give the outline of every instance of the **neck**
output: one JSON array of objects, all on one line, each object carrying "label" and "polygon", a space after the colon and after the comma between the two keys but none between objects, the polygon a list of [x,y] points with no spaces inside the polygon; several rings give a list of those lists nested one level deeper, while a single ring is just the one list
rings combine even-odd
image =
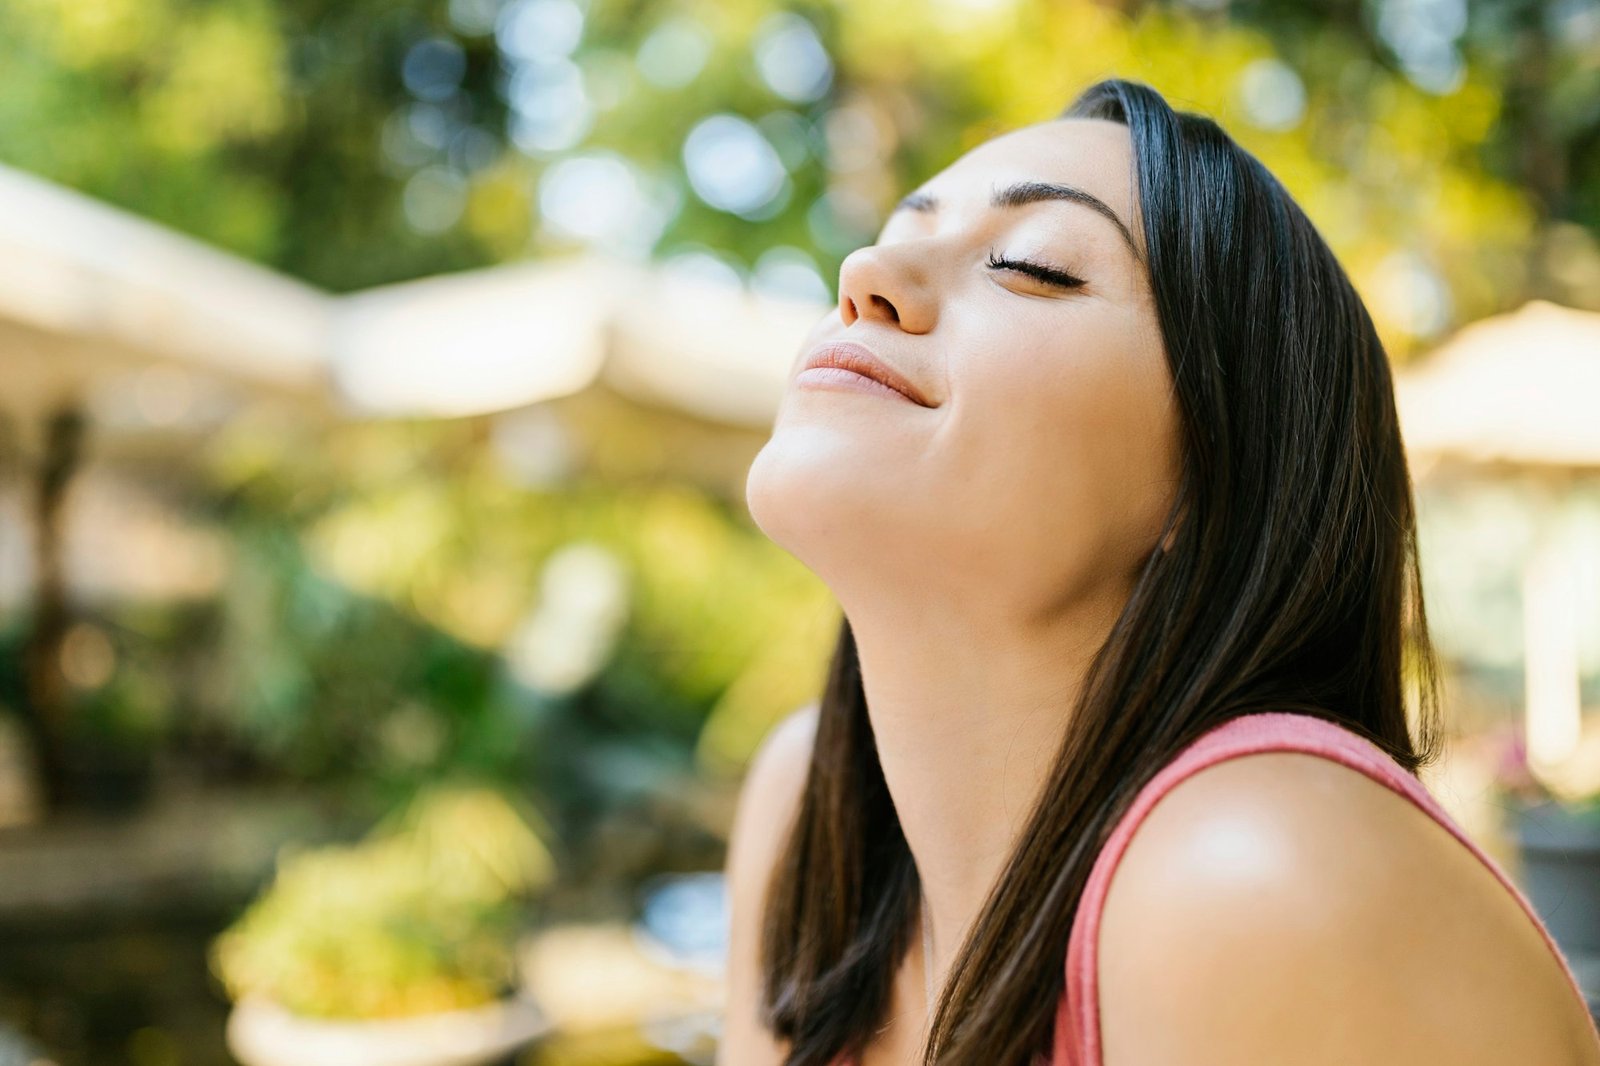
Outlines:
[{"label": "neck", "polygon": [[970,602],[950,611],[902,603],[847,610],[860,661],[863,685],[883,773],[925,893],[934,953],[927,963],[937,985],[992,888],[1024,826],[1055,759],[1091,657],[1102,644],[1116,615],[1105,603],[1078,605],[1043,623],[1006,622],[979,612]]}]

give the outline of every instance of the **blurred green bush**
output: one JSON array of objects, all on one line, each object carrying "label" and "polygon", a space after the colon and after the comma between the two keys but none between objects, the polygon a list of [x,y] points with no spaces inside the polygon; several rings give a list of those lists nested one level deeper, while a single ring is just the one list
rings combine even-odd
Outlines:
[{"label": "blurred green bush", "polygon": [[553,859],[527,813],[495,789],[442,787],[425,790],[398,816],[360,843],[284,853],[271,886],[213,943],[213,967],[232,997],[262,996],[294,1012],[311,1017],[366,1018],[394,1017],[479,1006],[508,993],[515,985],[515,943],[521,927],[532,917],[531,900],[555,877]]}]

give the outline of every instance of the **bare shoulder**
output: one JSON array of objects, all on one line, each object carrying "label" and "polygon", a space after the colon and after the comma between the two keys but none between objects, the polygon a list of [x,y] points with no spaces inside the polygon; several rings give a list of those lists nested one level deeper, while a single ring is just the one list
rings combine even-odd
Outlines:
[{"label": "bare shoulder", "polygon": [[764,783],[774,776],[794,777],[803,775],[808,765],[820,711],[819,705],[814,702],[797,708],[778,721],[767,733],[752,758],[748,778],[758,778]]},{"label": "bare shoulder", "polygon": [[1380,1066],[1428,1062],[1461,1064],[1546,1063],[1552,1066],[1595,1066],[1600,1060],[1592,1028],[1547,945],[1514,898],[1473,853],[1416,804],[1363,773],[1326,758],[1298,752],[1264,752],[1230,758],[1186,777],[1150,809],[1116,867],[1102,913],[1097,980],[1105,1066],[1169,1066],[1363,1063]]},{"label": "bare shoulder", "polygon": [[741,787],[729,843],[729,862],[756,858],[764,847],[776,851],[782,834],[776,831],[795,815],[809,766],[820,707],[813,702],[790,712],[769,730],[753,754]]},{"label": "bare shoulder", "polygon": [[740,789],[725,864],[725,882],[729,914],[729,938],[724,1023],[717,1058],[718,1066],[753,1066],[782,1063],[786,1049],[759,1020],[761,922],[767,888],[789,828],[797,814],[810,759],[819,710],[818,704],[809,704],[789,713],[768,731],[753,756]]}]

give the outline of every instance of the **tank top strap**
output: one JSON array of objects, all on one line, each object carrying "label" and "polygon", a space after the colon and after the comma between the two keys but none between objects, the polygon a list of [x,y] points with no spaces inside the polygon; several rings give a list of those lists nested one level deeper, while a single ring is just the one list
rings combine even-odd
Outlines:
[{"label": "tank top strap", "polygon": [[1098,936],[1101,914],[1114,870],[1138,826],[1160,798],[1191,774],[1228,758],[1267,751],[1291,751],[1323,756],[1358,770],[1418,805],[1475,854],[1523,908],[1555,955],[1580,1004],[1586,1001],[1572,970],[1530,902],[1505,871],[1455,822],[1424,785],[1376,744],[1352,730],[1314,715],[1296,712],[1261,712],[1235,717],[1207,731],[1182,750],[1144,785],[1117,823],[1091,868],[1070,932],[1066,960],[1066,989],[1057,1011],[1051,1066],[1102,1066],[1097,983]]}]

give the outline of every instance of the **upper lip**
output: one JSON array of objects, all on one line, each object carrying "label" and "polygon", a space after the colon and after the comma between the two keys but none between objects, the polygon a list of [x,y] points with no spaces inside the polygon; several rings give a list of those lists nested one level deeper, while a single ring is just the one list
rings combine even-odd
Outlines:
[{"label": "upper lip", "polygon": [[926,407],[935,406],[907,377],[866,346],[858,342],[837,339],[822,342],[810,351],[802,369],[831,366],[845,369],[875,380],[901,393],[914,402]]}]

